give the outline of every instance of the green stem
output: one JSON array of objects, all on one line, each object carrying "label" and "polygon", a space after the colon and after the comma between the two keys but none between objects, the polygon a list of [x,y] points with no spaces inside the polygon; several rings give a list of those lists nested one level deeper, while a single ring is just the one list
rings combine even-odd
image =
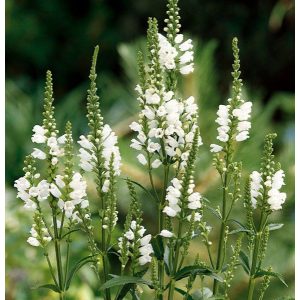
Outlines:
[{"label": "green stem", "polygon": [[168,300],[173,300],[175,287],[175,282],[174,275],[176,274],[180,248],[181,239],[182,229],[182,221],[179,221],[178,236],[177,241],[176,239],[175,256],[173,266],[173,275],[172,273],[170,284],[168,296]]},{"label": "green stem", "polygon": [[52,208],[53,221],[54,233],[55,254],[56,258],[57,267],[58,277],[59,287],[62,292],[63,290],[63,271],[61,257],[60,246],[60,242],[58,232],[57,223],[56,212],[54,208]]},{"label": "green stem", "polygon": [[248,300],[252,300],[255,286],[255,278],[254,278],[256,271],[258,255],[260,245],[261,241],[262,233],[266,224],[267,216],[266,217],[264,211],[261,212],[261,217],[258,232],[256,233],[255,240],[254,248],[252,258],[252,260],[248,288]]},{"label": "green stem", "polygon": [[[223,189],[222,214],[222,220],[220,232],[217,261],[216,266],[216,271],[218,272],[222,269],[222,265],[224,260],[225,255],[224,246],[225,240],[226,218],[229,216],[226,216],[227,187],[228,175],[227,170],[225,174]],[[219,281],[215,279],[214,281],[213,292],[215,296],[218,292],[219,286]],[[227,158],[226,164],[226,168],[228,168],[228,160]]]},{"label": "green stem", "polygon": [[59,285],[56,279],[53,269],[52,265],[47,252],[45,252],[44,255],[46,258],[50,272],[53,280],[56,286],[59,288]]}]

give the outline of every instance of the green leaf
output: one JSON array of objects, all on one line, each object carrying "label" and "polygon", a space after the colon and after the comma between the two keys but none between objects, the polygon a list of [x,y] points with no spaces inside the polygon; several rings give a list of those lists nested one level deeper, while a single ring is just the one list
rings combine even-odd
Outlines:
[{"label": "green leaf", "polygon": [[[175,290],[182,295],[185,296],[187,295],[187,292],[179,288],[176,288],[175,286]],[[192,296],[188,294],[187,300],[188,299],[189,300],[193,300]]]},{"label": "green leaf", "polygon": [[288,286],[283,277],[280,273],[278,273],[270,271],[262,270],[260,270],[256,272],[254,278],[260,278],[258,277],[268,276],[275,277],[281,281],[287,288]]},{"label": "green leaf", "polygon": [[117,286],[129,284],[144,284],[152,288],[152,283],[139,277],[127,276],[117,276],[104,283],[100,288],[100,290],[108,289],[112,287]]},{"label": "green leaf", "polygon": [[[125,284],[122,288],[118,294],[116,298],[116,300],[122,300],[131,289],[134,288],[134,284],[132,283],[128,283],[130,284]],[[148,268],[145,268],[145,269],[135,274],[136,277],[138,277],[142,278],[145,274],[147,272]],[[115,278],[118,276],[112,275]]]},{"label": "green leaf", "polygon": [[266,226],[270,229],[268,230],[271,231],[277,230],[283,227],[284,225],[285,224],[275,223],[273,224],[269,224]]},{"label": "green leaf", "polygon": [[197,289],[197,290],[193,292],[192,297],[193,300],[206,300],[211,299],[211,298],[213,295],[213,293],[209,288],[205,287],[202,289]]},{"label": "green leaf", "polygon": [[190,275],[202,275],[211,277],[221,282],[223,282],[223,280],[220,276],[215,273],[210,269],[192,265],[193,266],[188,266],[183,268],[176,273],[174,277],[175,280],[177,281],[189,276]]},{"label": "green leaf", "polygon": [[37,287],[33,287],[33,289],[41,289],[46,288],[44,289],[49,289],[57,293],[60,293],[60,290],[56,285],[52,284],[45,284]]},{"label": "green leaf", "polygon": [[155,257],[160,261],[164,259],[164,248],[163,243],[162,236],[158,235],[152,239],[151,242],[153,249]]},{"label": "green leaf", "polygon": [[218,211],[212,207],[208,205],[205,205],[206,209],[207,207],[211,213],[215,215],[218,219],[222,220],[222,217]]},{"label": "green leaf", "polygon": [[66,284],[66,291],[70,287],[71,281],[73,277],[79,269],[85,265],[86,264],[90,262],[94,262],[93,256],[88,256],[78,261],[73,267],[69,273],[69,275]]},{"label": "green leaf", "polygon": [[157,202],[157,200],[151,192],[142,185],[139,183],[133,180],[127,178],[125,179],[124,177],[124,180],[128,180],[132,183],[140,187],[141,188]]},{"label": "green leaf", "polygon": [[164,256],[165,270],[167,275],[169,276],[170,274],[170,270],[169,259],[170,251],[168,246],[165,247]]},{"label": "green leaf", "polygon": [[240,228],[233,230],[228,233],[230,235],[241,232],[247,232],[251,233],[252,231],[248,229],[244,228]]},{"label": "green leaf", "polygon": [[250,274],[250,266],[249,259],[247,255],[244,251],[241,250],[239,253],[240,261],[243,268],[247,274]]},{"label": "green leaf", "polygon": [[61,238],[62,239],[74,232],[81,230],[78,228],[76,229],[74,229],[64,234]]}]

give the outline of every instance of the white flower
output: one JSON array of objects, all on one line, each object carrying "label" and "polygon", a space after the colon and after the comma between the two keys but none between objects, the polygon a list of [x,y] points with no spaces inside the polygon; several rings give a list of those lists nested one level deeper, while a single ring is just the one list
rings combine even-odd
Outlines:
[{"label": "white flower", "polygon": [[163,212],[167,214],[167,215],[171,217],[175,217],[177,213],[174,209],[168,206],[166,206],[165,208],[164,206]]},{"label": "white flower", "polygon": [[137,157],[138,161],[143,165],[146,165],[147,163],[147,161],[144,155],[143,154],[139,154]]},{"label": "white flower", "polygon": [[32,138],[32,142],[37,143],[45,143],[47,139],[47,137],[45,135],[47,131],[42,126],[36,125],[33,128],[34,135],[33,133]]},{"label": "white flower", "polygon": [[146,264],[151,262],[152,258],[152,257],[148,255],[146,256],[142,256],[138,258],[139,264],[142,266]]},{"label": "white flower", "polygon": [[181,51],[185,51],[189,50],[193,48],[192,41],[193,40],[189,39],[187,40],[179,46],[179,48]]},{"label": "white flower", "polygon": [[71,218],[73,213],[73,211],[75,208],[75,206],[72,201],[66,201],[65,203],[64,201],[64,205],[63,208],[65,212],[65,214],[67,218]]},{"label": "white flower", "polygon": [[106,179],[103,184],[102,189],[103,192],[106,193],[108,192],[110,184],[110,181],[107,179]]},{"label": "white flower", "polygon": [[223,147],[219,145],[215,144],[211,144],[210,147],[211,147],[210,151],[216,153],[220,152],[221,150],[222,152]]},{"label": "white flower", "polygon": [[136,122],[132,122],[129,126],[132,130],[138,132],[142,131],[142,126]]},{"label": "white flower", "polygon": [[[201,218],[202,218],[201,214],[197,212],[195,212],[194,217],[194,221],[196,222],[200,222]],[[187,220],[190,221],[192,216],[190,214],[188,217],[187,215]]]},{"label": "white flower", "polygon": [[151,167],[155,169],[156,168],[157,168],[162,164],[160,160],[158,159],[156,159],[152,162]]},{"label": "white flower", "polygon": [[65,144],[66,140],[66,135],[65,134],[61,136],[57,139],[57,140],[59,144]]},{"label": "white flower", "polygon": [[15,180],[14,187],[16,187],[19,192],[22,191],[24,191],[30,188],[30,183],[25,177],[21,177],[17,180]]},{"label": "white flower", "polygon": [[143,246],[147,245],[150,241],[151,239],[151,234],[149,234],[140,239],[140,245]]},{"label": "white flower", "polygon": [[161,147],[160,144],[152,142],[150,142],[147,148],[147,150],[151,153],[156,152],[154,151],[159,151]]},{"label": "white flower", "polygon": [[282,204],[285,202],[286,198],[286,193],[283,193],[279,192],[279,190],[272,188],[268,193],[269,198],[268,199],[268,203],[270,206],[271,210],[278,210],[282,209]]},{"label": "white flower", "polygon": [[285,174],[284,174],[283,170],[280,170],[278,171],[273,175],[272,180],[272,188],[277,189],[277,190],[281,189],[281,187],[285,184],[284,181]]},{"label": "white flower", "polygon": [[33,201],[30,199],[28,199],[25,201],[24,208],[29,211],[33,211],[36,210],[37,206],[37,204]]},{"label": "white flower", "polygon": [[262,180],[261,175],[259,172],[255,171],[253,171],[250,176],[251,181],[250,182],[250,192],[252,205],[255,209],[257,205],[257,197],[261,195],[260,190],[262,188],[261,184]]},{"label": "white flower", "polygon": [[178,44],[182,43],[183,39],[183,35],[181,34],[177,34],[175,38],[175,43]]},{"label": "white flower", "polygon": [[49,184],[46,180],[42,180],[37,186],[37,197],[38,201],[43,201],[47,199],[50,193],[49,190]]},{"label": "white flower", "polygon": [[53,183],[51,183],[50,188],[50,192],[54,197],[59,198],[60,198],[61,194],[61,193],[57,186]]},{"label": "white flower", "polygon": [[239,141],[243,141],[249,138],[249,132],[247,131],[244,131],[240,132],[238,135],[237,133],[236,140],[236,141],[241,142]]},{"label": "white flower", "polygon": [[34,237],[29,237],[27,240],[28,243],[32,246],[36,247],[40,246],[40,242]]},{"label": "white flower", "polygon": [[58,161],[57,157],[53,157],[51,160],[51,164],[54,165],[55,165],[59,162]]},{"label": "white flower", "polygon": [[233,116],[237,117],[239,121],[247,121],[249,119],[251,111],[252,106],[252,102],[245,102],[238,108],[233,110]]},{"label": "white flower", "polygon": [[46,159],[46,155],[42,150],[35,148],[33,148],[34,151],[30,154],[35,158],[42,160]]},{"label": "white flower", "polygon": [[60,188],[64,188],[65,186],[64,179],[63,181],[63,176],[59,175],[58,174],[55,178],[55,182],[58,187]]},{"label": "white flower", "polygon": [[153,249],[151,244],[146,244],[146,245],[139,248],[139,251],[141,255],[146,256],[147,256],[153,253]]},{"label": "white flower", "polygon": [[93,144],[83,135],[80,136],[80,141],[78,141],[79,145],[83,148],[89,150],[91,150],[93,148]]},{"label": "white flower", "polygon": [[164,229],[164,231],[163,229],[160,233],[161,236],[168,238],[173,237],[173,233],[169,231]]},{"label": "white flower", "polygon": [[129,240],[133,240],[134,238],[134,233],[130,230],[128,231],[123,235]]}]

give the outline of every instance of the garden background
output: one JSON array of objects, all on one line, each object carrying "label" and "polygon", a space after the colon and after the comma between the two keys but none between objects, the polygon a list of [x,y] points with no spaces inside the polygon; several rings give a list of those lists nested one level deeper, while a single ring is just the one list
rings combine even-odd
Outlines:
[{"label": "garden background", "polygon": [[[88,85],[88,76],[93,48],[96,44],[100,44],[100,56],[98,66],[98,80],[102,111],[105,121],[112,125],[120,139],[120,148],[123,161],[123,177],[127,175],[145,185],[149,185],[146,170],[139,165],[135,157],[137,153],[129,148],[132,135],[128,126],[137,116],[138,108],[134,87],[137,82],[136,53],[139,48],[145,49],[145,37],[148,15],[157,17],[162,28],[165,15],[165,0],[98,0],[64,1],[12,0],[6,2],[6,223],[6,300],[55,299],[56,295],[45,290],[32,290],[36,284],[49,282],[46,263],[38,250],[28,245],[26,241],[31,224],[30,215],[23,210],[21,199],[17,201],[13,181],[22,175],[23,158],[31,151],[32,146],[30,138],[32,126],[41,122],[41,116],[45,73],[48,68],[53,72],[56,113],[60,130],[68,119],[73,123],[75,140],[88,129],[85,115],[86,91]],[[182,95],[195,95],[200,108],[200,128],[204,144],[199,150],[196,175],[197,190],[204,194],[215,206],[219,204],[220,196],[218,176],[211,165],[213,159],[208,147],[216,138],[216,126],[215,122],[217,107],[227,99],[230,92],[232,54],[231,49],[231,40],[234,35],[240,38],[240,52],[245,99],[253,101],[254,107],[251,138],[241,144],[238,155],[243,161],[243,172],[245,176],[259,167],[263,138],[266,133],[275,131],[279,134],[275,144],[275,152],[287,175],[285,190],[288,196],[282,211],[275,213],[272,221],[285,223],[283,229],[271,233],[266,263],[273,264],[275,271],[283,274],[290,287],[286,288],[273,278],[265,299],[291,299],[294,295],[294,149],[294,88],[295,84],[294,73],[294,3],[290,0],[246,0],[242,1],[232,0],[180,0],[183,30],[191,36],[196,44],[195,73],[185,79],[182,85]],[[88,266],[80,271],[70,290],[68,299],[97,299],[99,295],[93,273]],[[154,221],[155,213],[154,205],[145,194],[139,193],[143,205],[145,225],[151,233],[155,233]],[[246,277],[239,269],[238,282],[234,280],[231,299],[245,299]],[[120,180],[119,205],[121,225],[128,207],[127,189],[124,182]],[[87,251],[84,237],[76,237],[72,243],[74,251],[82,258]],[[206,259],[206,254],[200,243],[195,243],[191,253],[199,253],[201,258]],[[96,219],[97,202],[95,190],[91,189],[89,193]],[[236,207],[234,214],[243,220],[245,212],[241,201]],[[215,245],[218,237],[217,227],[213,227],[212,236]],[[158,174],[154,183],[160,188],[161,182]],[[146,299],[149,291],[145,290],[142,299]],[[213,215],[207,215],[207,219],[213,219]]]}]

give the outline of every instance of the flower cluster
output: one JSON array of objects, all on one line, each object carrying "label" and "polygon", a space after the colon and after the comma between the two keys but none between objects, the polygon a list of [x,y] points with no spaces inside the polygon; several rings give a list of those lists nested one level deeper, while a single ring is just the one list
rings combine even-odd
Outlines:
[{"label": "flower cluster", "polygon": [[[168,203],[168,205],[164,207],[163,212],[170,217],[174,217],[179,214],[181,210],[180,203],[182,184],[181,185],[182,181],[175,178],[171,180],[172,186],[171,184],[167,189],[167,194],[166,199]],[[196,210],[200,208],[201,208],[201,203],[200,201],[201,197],[200,193],[196,192],[193,192],[195,185],[192,180],[189,185],[188,192],[188,205],[187,205],[190,210]],[[195,214],[195,220],[199,222],[201,217],[199,213],[198,213]]]},{"label": "flower cluster", "polygon": [[239,56],[238,41],[234,37],[232,45],[234,57],[233,72],[232,71],[233,81],[233,97],[228,99],[228,105],[219,105],[216,122],[219,126],[217,129],[218,133],[217,138],[221,143],[225,143],[225,145],[213,144],[210,145],[211,149],[210,151],[216,153],[220,152],[224,150],[227,151],[228,145],[233,140],[240,142],[245,140],[249,138],[249,131],[251,127],[251,123],[247,120],[249,120],[252,108],[252,103],[248,101],[243,100],[241,95],[242,89],[242,80],[238,77],[240,77],[240,63]]},{"label": "flower cluster", "polygon": [[[196,121],[198,107],[193,96],[182,101],[175,99],[173,91],[163,92],[161,97],[153,88],[147,89],[144,94],[139,85],[137,89],[139,93],[139,100],[144,108],[141,112],[139,122],[133,122],[129,127],[138,133],[137,139],[132,139],[131,147],[137,150],[145,150],[151,158],[155,152],[159,156],[151,162],[151,168],[158,168],[164,160],[164,153],[175,161],[178,161],[183,168],[186,163],[193,139],[194,134],[197,128]],[[144,165],[148,163],[147,159],[142,153],[137,156],[140,163]],[[201,138],[198,145],[202,144]],[[193,124],[189,128],[188,124]],[[146,122],[146,126],[142,125]]]},{"label": "flower cluster", "polygon": [[36,247],[47,244],[47,243],[51,241],[52,239],[49,235],[47,228],[43,227],[37,230],[37,224],[33,224],[31,229],[30,232],[31,236],[27,239],[27,242],[32,246]]},{"label": "flower cluster", "polygon": [[76,205],[80,206],[83,209],[89,207],[89,201],[83,198],[87,197],[86,190],[87,185],[81,174],[77,172],[75,172],[72,177],[72,181],[68,184],[71,191],[68,196],[64,200],[60,198],[61,194],[58,187],[62,189],[65,187],[64,181],[62,179],[59,175],[55,177],[56,185],[53,182],[51,185],[51,192],[53,196],[59,198],[58,202],[58,206],[61,210],[65,212],[65,216],[70,219],[74,221],[81,222],[81,220],[78,215],[78,211],[76,211]]},{"label": "flower cluster", "polygon": [[51,161],[52,165],[56,165],[58,162],[58,157],[60,157],[64,155],[63,147],[61,147],[65,142],[65,135],[63,135],[58,138],[56,137],[56,133],[55,131],[50,133],[50,135],[48,134],[49,130],[44,128],[44,126],[36,125],[33,128],[32,142],[39,144],[45,144],[46,150],[47,151],[42,151],[41,149],[37,148],[33,148],[32,156],[37,159],[44,160],[47,156],[46,152],[47,153],[48,151],[51,156]]},{"label": "flower cluster", "polygon": [[262,180],[261,175],[259,172],[255,171],[253,171],[250,176],[251,181],[250,182],[250,189],[251,201],[253,208],[256,208],[257,204],[257,197],[262,195],[260,191],[262,188],[261,184]]},{"label": "flower cluster", "polygon": [[[284,184],[284,179],[285,175],[283,170],[279,170],[272,176],[267,176],[267,179],[264,184],[268,191],[267,194],[268,196],[267,201],[272,211],[279,210],[282,208],[282,204],[286,201],[286,193],[280,191],[280,190]],[[263,188],[262,181],[262,177],[260,173],[256,171],[253,171],[250,177],[251,179],[250,185],[251,199],[253,207],[256,208],[257,199],[261,194],[260,190],[264,189]]]},{"label": "flower cluster", "polygon": [[127,256],[134,256],[134,249],[138,248],[138,263],[142,266],[146,264],[151,262],[153,250],[151,243],[150,244],[151,238],[151,234],[143,236],[146,230],[143,226],[138,224],[135,220],[132,220],[129,229],[125,233],[123,237],[119,237],[118,241],[119,249],[120,247],[119,254],[123,250],[121,250],[125,243],[127,250]]},{"label": "flower cluster", "polygon": [[[109,171],[109,167],[111,158],[113,157],[113,162],[114,172],[116,176],[120,176],[120,171],[121,159],[119,149],[117,145],[117,137],[108,124],[104,124],[102,131],[102,137],[99,143],[102,147],[101,159],[105,160],[104,161],[104,166],[107,172]],[[79,151],[80,162],[80,166],[83,170],[87,172],[91,172],[94,168],[96,163],[96,156],[95,147],[93,143],[89,141],[90,140],[81,134],[79,142],[81,147]],[[107,190],[107,186],[104,191],[105,193]]]},{"label": "flower cluster", "polygon": [[173,47],[166,37],[161,34],[158,34],[159,46],[159,61],[162,67],[168,70],[172,70],[178,67],[181,74],[186,75],[192,73],[194,70],[194,62],[193,64],[194,54],[193,49],[192,40],[190,39],[183,41],[184,38],[182,34],[177,34],[174,41],[174,45]]}]

